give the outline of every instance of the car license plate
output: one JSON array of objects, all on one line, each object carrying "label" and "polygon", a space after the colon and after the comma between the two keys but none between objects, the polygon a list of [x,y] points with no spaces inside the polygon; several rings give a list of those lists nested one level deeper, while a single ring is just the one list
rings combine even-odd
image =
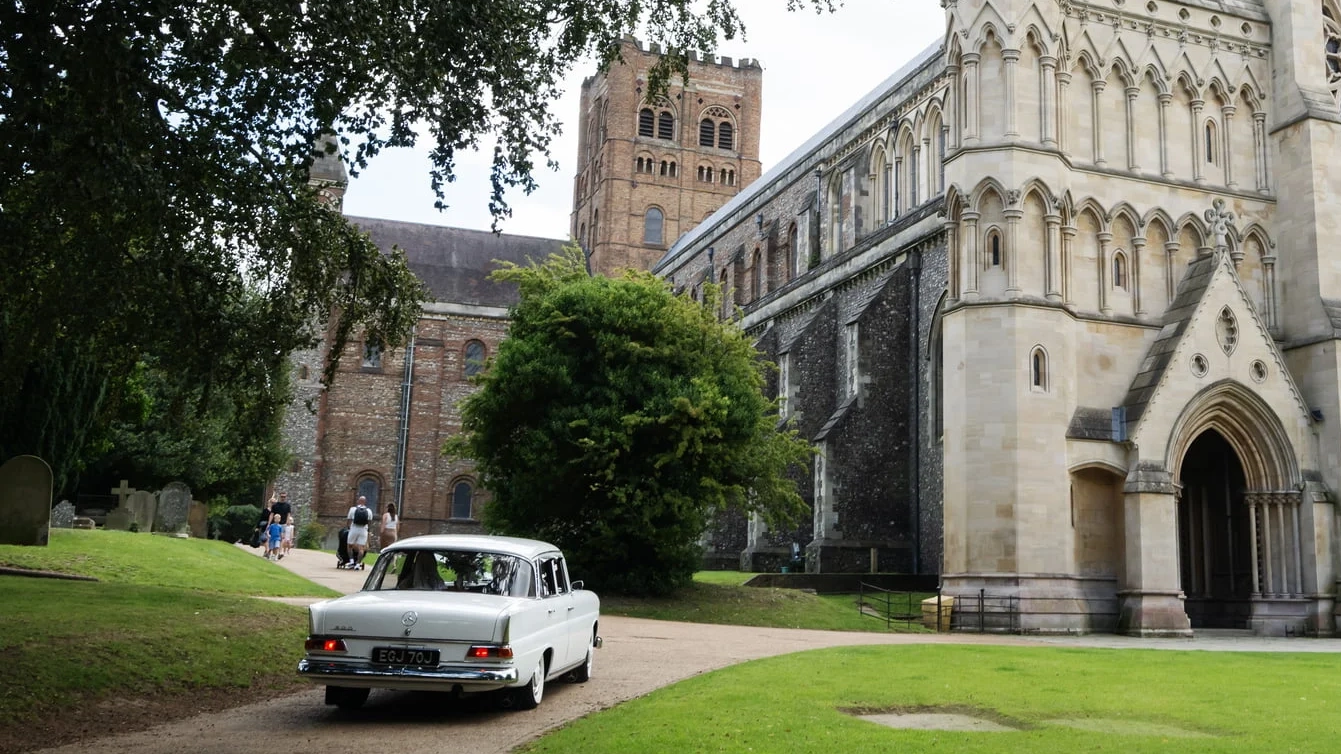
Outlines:
[{"label": "car license plate", "polygon": [[372,662],[376,664],[403,666],[435,666],[439,664],[440,654],[438,650],[433,650],[389,647],[375,647],[372,653]]}]

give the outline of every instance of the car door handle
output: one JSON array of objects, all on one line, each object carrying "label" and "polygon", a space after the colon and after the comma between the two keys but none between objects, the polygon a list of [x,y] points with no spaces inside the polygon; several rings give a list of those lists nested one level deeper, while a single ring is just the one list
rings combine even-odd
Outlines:
[{"label": "car door handle", "polygon": [[570,606],[566,609],[569,611],[571,611],[575,609],[575,606]]},{"label": "car door handle", "polygon": [[549,608],[547,612],[547,613],[551,615],[556,611],[552,608]]}]

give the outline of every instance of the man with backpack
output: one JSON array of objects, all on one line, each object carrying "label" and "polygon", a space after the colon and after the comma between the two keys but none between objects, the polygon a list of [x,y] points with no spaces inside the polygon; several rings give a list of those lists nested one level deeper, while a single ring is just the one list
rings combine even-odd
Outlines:
[{"label": "man with backpack", "polygon": [[355,505],[350,508],[347,517],[349,524],[349,531],[347,543],[350,550],[351,562],[350,568],[357,570],[363,570],[364,566],[362,561],[366,553],[369,539],[369,525],[372,519],[372,512],[367,503],[366,496],[359,496]]}]

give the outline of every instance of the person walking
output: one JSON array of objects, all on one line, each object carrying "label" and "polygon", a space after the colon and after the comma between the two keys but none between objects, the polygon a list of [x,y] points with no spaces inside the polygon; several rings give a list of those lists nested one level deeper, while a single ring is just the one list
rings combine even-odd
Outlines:
[{"label": "person walking", "polygon": [[385,512],[382,517],[382,522],[379,537],[381,548],[385,548],[394,543],[398,537],[398,517],[395,503],[388,503]]},{"label": "person walking", "polygon": [[272,560],[278,560],[280,556],[280,550],[283,534],[283,524],[280,523],[281,519],[280,514],[272,514],[271,520],[268,526],[268,540],[267,557]]},{"label": "person walking", "polygon": [[369,539],[369,527],[373,514],[367,505],[367,500],[365,496],[359,496],[355,506],[350,507],[347,517],[349,524],[349,533],[347,541],[351,556],[351,563],[349,567],[355,570],[363,570],[364,566],[362,561],[366,553]]},{"label": "person walking", "polygon": [[288,496],[286,492],[278,492],[278,501],[272,501],[270,508],[272,513],[281,515],[281,524],[288,524],[292,508],[288,500]]},{"label": "person walking", "polygon": [[296,524],[296,518],[291,518],[288,522],[283,524],[283,533],[282,537],[280,559],[290,552],[294,543]]}]

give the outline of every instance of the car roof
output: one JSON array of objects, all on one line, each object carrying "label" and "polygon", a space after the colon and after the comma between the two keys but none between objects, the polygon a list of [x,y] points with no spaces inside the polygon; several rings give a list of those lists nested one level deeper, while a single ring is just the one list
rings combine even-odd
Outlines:
[{"label": "car roof", "polygon": [[556,546],[542,541],[521,538],[486,535],[422,535],[402,539],[383,549],[383,553],[405,549],[450,549],[487,551],[527,558],[534,558],[542,554],[559,551]]}]

